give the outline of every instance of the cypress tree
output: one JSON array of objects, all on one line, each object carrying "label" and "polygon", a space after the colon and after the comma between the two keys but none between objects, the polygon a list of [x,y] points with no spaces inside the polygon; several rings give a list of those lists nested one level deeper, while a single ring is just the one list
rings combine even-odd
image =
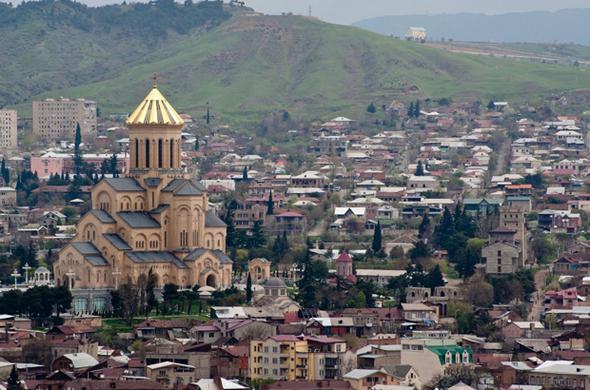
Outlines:
[{"label": "cypress tree", "polygon": [[415,174],[415,176],[424,176],[424,169],[423,164],[421,160],[419,160],[417,166]]},{"label": "cypress tree", "polygon": [[418,100],[417,100],[414,106],[414,117],[417,118],[421,115],[420,105],[420,101]]},{"label": "cypress tree", "polygon": [[373,239],[371,247],[374,253],[381,251],[382,247],[382,233],[381,228],[380,221],[379,221],[375,228]]},{"label": "cypress tree", "polygon": [[6,389],[9,390],[22,390],[21,382],[16,369],[16,365],[13,365],[10,375],[7,381],[7,385]]},{"label": "cypress tree", "polygon": [[76,124],[76,125],[74,145],[74,155],[73,157],[76,174],[77,175],[79,175],[82,168],[82,158],[80,149],[81,141],[81,129],[79,123]]},{"label": "cypress tree", "polygon": [[267,202],[267,215],[273,215],[274,211],[274,205],[272,193],[272,191],[271,189],[269,196],[269,198]]},{"label": "cypress tree", "polygon": [[253,294],[252,287],[252,282],[251,275],[249,272],[247,277],[246,292],[246,300],[248,303],[252,301]]},{"label": "cypress tree", "polygon": [[414,104],[415,103],[411,102],[407,112],[408,117],[413,117],[414,115]]}]

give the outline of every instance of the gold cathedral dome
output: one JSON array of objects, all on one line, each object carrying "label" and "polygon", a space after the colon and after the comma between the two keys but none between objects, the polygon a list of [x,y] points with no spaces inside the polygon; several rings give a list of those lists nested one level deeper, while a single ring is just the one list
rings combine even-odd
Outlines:
[{"label": "gold cathedral dome", "polygon": [[175,126],[184,126],[184,121],[172,106],[162,94],[155,84],[149,93],[127,119],[126,122],[127,125],[152,125]]}]

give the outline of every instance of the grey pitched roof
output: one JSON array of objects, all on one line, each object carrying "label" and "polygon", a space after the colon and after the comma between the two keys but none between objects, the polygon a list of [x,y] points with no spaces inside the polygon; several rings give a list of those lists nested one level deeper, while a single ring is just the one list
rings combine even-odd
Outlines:
[{"label": "grey pitched roof", "polygon": [[222,251],[218,249],[217,249],[213,251],[221,263],[226,263],[230,264],[233,263],[233,262],[229,256]]},{"label": "grey pitched roof", "polygon": [[100,253],[96,247],[90,242],[72,242],[71,244],[77,251],[83,255],[96,255],[96,254],[100,255]]},{"label": "grey pitched roof", "polygon": [[212,211],[208,210],[206,213],[205,218],[205,226],[207,227],[220,228],[228,226]]},{"label": "grey pitched roof", "polygon": [[103,237],[108,241],[116,248],[120,250],[131,250],[132,248],[117,234],[105,233],[107,234],[103,234]]},{"label": "grey pitched roof", "polygon": [[116,223],[116,221],[106,212],[107,211],[94,209],[89,211],[89,213],[95,216],[100,222],[109,224],[112,223]]},{"label": "grey pitched roof", "polygon": [[88,242],[72,242],[71,244],[78,252],[82,254],[85,259],[95,266],[108,266],[109,264],[107,260],[103,258],[101,254],[98,250],[92,243]]},{"label": "grey pitched roof", "polygon": [[103,179],[112,187],[117,191],[124,192],[144,192],[145,190],[134,178],[128,177],[121,178],[107,178]]},{"label": "grey pitched roof", "polygon": [[153,209],[148,213],[152,214],[159,214],[170,207],[168,204],[160,204],[160,205]]},{"label": "grey pitched roof", "polygon": [[404,378],[411,369],[413,367],[410,365],[393,365],[395,366],[386,367],[386,371],[387,371],[394,376],[398,378]]},{"label": "grey pitched roof", "polygon": [[91,255],[89,256],[85,256],[85,259],[95,266],[109,266],[109,264],[107,260],[105,259],[100,255]]},{"label": "grey pitched roof", "polygon": [[147,213],[143,212],[118,212],[117,215],[128,225],[133,228],[159,228],[160,224]]},{"label": "grey pitched roof", "polygon": [[215,257],[217,257],[222,264],[232,264],[233,262],[229,256],[228,256],[222,251],[218,249],[216,250],[212,250],[205,248],[196,248],[189,253],[184,259],[186,261],[195,261],[207,252],[211,252]]},{"label": "grey pitched roof", "polygon": [[170,252],[160,251],[135,251],[131,252],[128,252],[127,255],[133,262],[140,263],[173,263],[176,267],[181,268],[187,268],[187,265]]},{"label": "grey pitched roof", "polygon": [[193,250],[183,259],[186,261],[193,261],[197,259],[202,256],[202,255],[208,251],[208,249],[204,248],[197,248]]},{"label": "grey pitched roof", "polygon": [[156,187],[160,184],[161,180],[160,178],[146,178],[145,180],[144,178],[144,183],[149,187]]},{"label": "grey pitched roof", "polygon": [[200,195],[204,193],[205,191],[204,187],[196,180],[182,179],[173,179],[161,192],[171,192],[175,195],[182,196],[189,196]]}]

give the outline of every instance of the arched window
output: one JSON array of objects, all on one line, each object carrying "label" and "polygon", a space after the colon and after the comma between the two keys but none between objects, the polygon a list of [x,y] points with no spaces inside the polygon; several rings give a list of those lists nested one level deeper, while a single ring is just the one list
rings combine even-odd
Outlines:
[{"label": "arched window", "polygon": [[462,360],[464,364],[468,364],[469,362],[469,353],[466,351],[464,351],[463,354],[463,358]]},{"label": "arched window", "polygon": [[445,364],[452,364],[452,355],[450,351],[447,351],[445,355]]},{"label": "arched window", "polygon": [[174,156],[173,158],[174,152],[174,140],[172,139],[171,138],[169,146],[170,152],[169,150],[170,164],[170,168],[173,168],[174,166]]}]

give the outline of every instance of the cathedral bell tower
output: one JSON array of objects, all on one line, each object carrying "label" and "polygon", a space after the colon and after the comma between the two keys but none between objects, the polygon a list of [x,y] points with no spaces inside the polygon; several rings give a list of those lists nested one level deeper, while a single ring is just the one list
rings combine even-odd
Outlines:
[{"label": "cathedral bell tower", "polygon": [[157,87],[155,77],[153,87],[149,93],[128,118],[125,122],[129,128],[130,166],[129,176],[150,187],[163,187],[173,179],[184,177],[184,172],[181,166],[181,131],[184,125],[184,121],[172,106],[161,93]]}]

